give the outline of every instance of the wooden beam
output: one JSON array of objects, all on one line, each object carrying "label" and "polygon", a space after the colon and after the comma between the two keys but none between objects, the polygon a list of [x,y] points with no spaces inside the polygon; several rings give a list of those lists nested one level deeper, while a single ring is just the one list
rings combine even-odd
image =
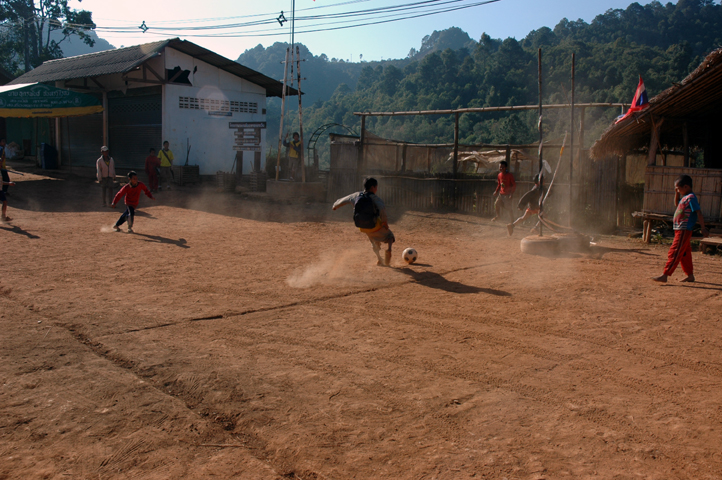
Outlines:
[{"label": "wooden beam", "polygon": [[[512,106],[484,107],[455,109],[418,111],[379,112],[354,112],[354,115],[363,117],[368,116],[393,116],[416,115],[432,115],[464,113],[477,113],[488,112],[511,111],[538,110],[539,105],[524,105],[522,106]],[[576,104],[576,107],[626,107],[630,104],[616,103],[585,103],[581,104]],[[570,108],[570,104],[552,104],[548,105],[543,105],[543,109],[549,109]]]},{"label": "wooden beam", "polygon": [[182,68],[181,70],[180,68],[179,71],[174,74],[169,80],[168,78],[168,83],[171,83],[175,81],[183,72]]},{"label": "wooden beam", "polygon": [[98,81],[94,77],[90,77],[90,80],[98,86],[101,90],[105,90],[105,87]]},{"label": "wooden beam", "polygon": [[687,122],[684,122],[683,127],[683,140],[684,162],[684,167],[690,167],[690,152],[688,134],[688,126]]},{"label": "wooden beam", "polygon": [[143,66],[145,68],[151,72],[160,82],[165,83],[165,78],[161,77],[151,66],[144,63]]},{"label": "wooden beam", "polygon": [[132,77],[122,76],[122,80],[129,82],[145,84],[159,85],[163,85],[167,82],[156,81],[158,80],[144,79],[136,78]]},{"label": "wooden beam", "polygon": [[660,143],[659,138],[661,127],[664,121],[664,118],[656,118],[651,116],[652,123],[651,127],[652,127],[650,144],[649,151],[648,161],[647,165],[652,166],[656,165],[656,156],[658,147]]}]

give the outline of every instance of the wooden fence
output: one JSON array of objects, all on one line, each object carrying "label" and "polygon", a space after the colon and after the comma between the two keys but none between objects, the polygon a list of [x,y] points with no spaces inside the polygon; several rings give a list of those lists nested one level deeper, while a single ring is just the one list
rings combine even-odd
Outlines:
[{"label": "wooden fence", "polygon": [[[344,140],[331,142],[331,168],[328,174],[327,202],[331,202],[362,188],[361,182],[366,175],[371,174],[379,180],[379,195],[387,205],[409,209],[453,211],[480,216],[494,216],[493,195],[497,179],[425,177],[421,174],[404,171],[377,171],[358,168],[360,155],[359,144]],[[596,228],[608,230],[620,226],[632,226],[635,221],[631,214],[642,207],[642,187],[625,184],[625,169],[617,156],[591,163],[583,150],[580,161],[583,165],[575,179],[581,183],[574,183],[574,200],[569,199],[569,173],[562,168],[545,207],[548,217],[564,225],[568,224],[570,204],[575,206],[575,225],[592,225]],[[517,174],[517,192],[514,200],[515,206],[521,196],[534,185],[525,178],[520,181]],[[393,157],[393,166],[405,165],[410,157],[409,152],[404,150],[401,157]],[[427,150],[437,152],[439,148],[427,145]],[[374,161],[371,166],[378,167],[379,161]]]},{"label": "wooden fence", "polygon": [[707,221],[722,222],[722,170],[716,169],[706,169],[660,166],[648,166],[645,173],[645,180],[643,212],[648,213],[666,215],[673,215],[676,208],[674,201],[674,184],[677,178],[683,174],[689,175],[693,181],[693,189],[699,200],[702,214]]}]

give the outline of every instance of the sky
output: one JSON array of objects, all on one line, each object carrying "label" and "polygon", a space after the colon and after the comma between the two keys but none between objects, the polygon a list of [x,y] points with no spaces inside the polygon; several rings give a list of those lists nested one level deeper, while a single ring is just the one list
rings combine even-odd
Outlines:
[{"label": "sky", "polygon": [[[406,57],[412,47],[418,49],[424,36],[453,26],[461,28],[477,41],[484,32],[495,38],[523,38],[531,31],[546,26],[552,28],[562,19],[591,21],[609,9],[626,8],[633,0],[501,0],[454,11],[387,23],[326,31],[304,33],[302,31],[349,25],[335,22],[350,21],[355,24],[394,18],[389,16],[369,21],[369,17],[305,19],[301,17],[336,14],[422,2],[421,0],[296,0],[295,40],[307,46],[314,55],[325,53],[328,57],[357,62],[361,59],[368,61]],[[117,47],[134,45],[177,36],[200,45],[233,60],[246,50],[260,44],[267,48],[275,42],[290,42],[290,21],[281,26],[275,19],[283,12],[286,19],[291,20],[292,0],[269,0],[259,1],[239,0],[125,0],[121,2],[104,0],[70,0],[74,8],[92,11],[98,35]],[[425,9],[407,10],[405,15],[414,15],[431,10],[478,4],[484,0],[427,0]],[[258,26],[217,30],[188,30],[184,28],[266,21]],[[219,34],[246,35],[234,37],[193,36]],[[143,23],[149,28],[144,34],[139,28]],[[649,4],[649,0],[638,0],[640,4]],[[387,11],[380,15],[392,15]]]}]

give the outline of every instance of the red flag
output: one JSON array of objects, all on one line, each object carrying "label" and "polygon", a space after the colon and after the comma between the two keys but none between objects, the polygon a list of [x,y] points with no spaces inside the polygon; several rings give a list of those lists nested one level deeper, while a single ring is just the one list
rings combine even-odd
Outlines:
[{"label": "red flag", "polygon": [[646,88],[643,81],[641,75],[639,78],[639,83],[637,88],[631,105],[629,109],[625,114],[621,116],[616,119],[615,124],[620,122],[624,120],[630,116],[634,113],[642,110],[646,108],[649,104]]}]

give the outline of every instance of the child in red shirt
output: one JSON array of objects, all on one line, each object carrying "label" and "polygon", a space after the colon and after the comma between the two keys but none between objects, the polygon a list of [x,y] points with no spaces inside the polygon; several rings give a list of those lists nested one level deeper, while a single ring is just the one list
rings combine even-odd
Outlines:
[{"label": "child in red shirt", "polygon": [[133,232],[132,228],[134,221],[135,210],[139,204],[140,194],[142,190],[149,198],[155,200],[149,189],[142,183],[138,181],[137,174],[134,170],[128,173],[129,182],[115,196],[111,205],[112,209],[125,195],[125,203],[127,207],[125,212],[121,216],[113,227],[114,231],[120,231],[120,225],[128,221],[128,232],[131,233]]},{"label": "child in red shirt", "polygon": [[508,171],[508,165],[506,161],[501,161],[499,167],[499,173],[497,179],[497,187],[492,195],[497,197],[494,204],[495,210],[495,216],[491,221],[496,221],[499,217],[502,208],[508,210],[512,223],[514,220],[514,214],[512,204],[512,198],[516,188],[516,183],[513,174]]},{"label": "child in red shirt", "polygon": [[154,148],[150,148],[149,154],[145,161],[145,171],[148,175],[149,187],[152,192],[157,192],[159,185],[158,170],[160,166],[160,159],[156,155]]}]

